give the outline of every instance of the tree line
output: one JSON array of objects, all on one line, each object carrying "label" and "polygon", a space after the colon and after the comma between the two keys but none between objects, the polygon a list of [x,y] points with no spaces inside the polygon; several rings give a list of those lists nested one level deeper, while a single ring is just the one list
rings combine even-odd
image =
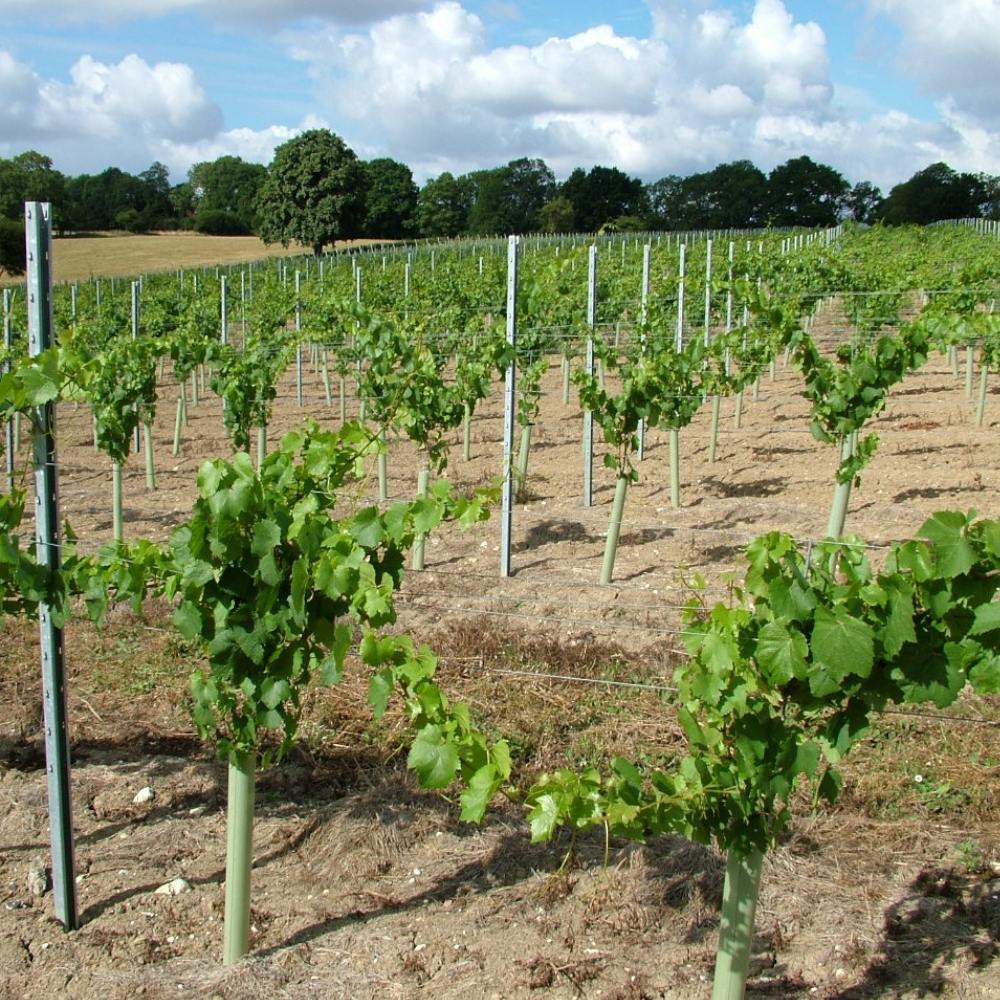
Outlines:
[{"label": "tree line", "polygon": [[501,166],[456,176],[446,171],[418,186],[409,167],[391,158],[359,159],[340,137],[325,129],[314,129],[281,144],[268,167],[230,155],[193,165],[185,181],[172,186],[167,167],[157,162],[135,176],[112,166],[99,174],[68,177],[57,170],[48,156],[33,150],[0,161],[0,270],[16,268],[24,201],[51,201],[56,232],[193,230],[216,235],[257,235],[269,243],[301,243],[318,251],[335,240],[353,238],[395,239],[542,232],[709,230],[828,226],[849,217],[861,223],[926,224],[950,218],[999,217],[1000,177],[957,172],[943,162],[933,163],[884,194],[871,181],[849,182],[838,170],[801,155],[765,173],[748,160],[739,160],[684,177],[669,175],[649,184],[614,167],[577,168],[561,182],[542,158],[519,158]]}]

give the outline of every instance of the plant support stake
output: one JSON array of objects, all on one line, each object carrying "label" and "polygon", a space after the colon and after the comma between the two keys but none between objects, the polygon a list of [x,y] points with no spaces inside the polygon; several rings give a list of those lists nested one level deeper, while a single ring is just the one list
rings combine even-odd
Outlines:
[{"label": "plant support stake", "polygon": [[[598,247],[592,244],[588,253],[588,282],[587,315],[588,336],[586,350],[586,364],[588,375],[593,376],[595,367],[594,338],[596,322]],[[594,413],[588,409],[583,413],[583,439],[584,483],[583,506],[591,507],[593,502]]]},{"label": "plant support stake", "polygon": [[[15,419],[11,418],[5,426],[7,487],[9,491],[13,489],[15,478],[15,471],[17,439],[15,432],[16,426]],[[12,346],[11,297],[11,289],[3,289],[3,332],[4,346],[9,358]],[[0,374],[6,373],[10,367],[10,361],[5,361],[0,369]]]},{"label": "plant support stake", "polygon": [[620,475],[616,481],[616,486],[602,566],[600,584],[610,584],[612,580],[624,509],[630,479],[625,475]]},{"label": "plant support stake", "polygon": [[249,949],[251,884],[251,875],[253,855],[253,822],[254,814],[256,753],[247,751],[234,750],[230,756],[228,774],[227,863],[226,870],[224,926],[224,965],[235,964],[247,955]]},{"label": "plant support stake", "polygon": [[753,850],[748,855],[731,848],[727,859],[719,933],[719,943],[712,996],[712,1000],[743,1000],[752,950],[755,917],[763,862],[763,853]]},{"label": "plant support stake", "polygon": [[[648,321],[648,312],[651,287],[651,259],[652,247],[647,242],[643,251],[643,263],[640,318],[643,331],[641,335],[642,350],[645,351],[645,331]],[[643,417],[639,422],[637,430],[638,446],[636,453],[637,461],[643,461],[645,456],[645,446],[647,421]]]},{"label": "plant support stake", "polygon": [[[133,281],[131,285],[131,329],[133,342],[137,340],[139,335],[140,313],[140,303],[141,285],[139,281]],[[134,451],[137,455],[142,447],[139,423],[137,423],[133,433],[133,443]],[[133,409],[137,408],[139,404],[134,404]]]},{"label": "plant support stake", "polygon": [[507,323],[506,336],[511,349],[511,359],[506,372],[504,413],[504,439],[501,532],[501,577],[509,577],[511,566],[512,524],[514,493],[513,447],[516,407],[516,364],[514,350],[516,343],[517,321],[518,259],[519,246],[517,236],[510,236],[508,246],[508,274],[506,319]]},{"label": "plant support stake", "polygon": [[[43,702],[55,917],[70,931],[78,927],[70,777],[69,743],[62,628],[56,625],[47,599],[38,605],[43,682]],[[36,408],[33,421],[33,454],[36,506],[37,558],[51,573],[58,573],[61,566],[56,468],[55,404],[50,402]],[[52,346],[51,255],[51,204],[28,201],[25,205],[29,338],[29,353],[33,358]]]},{"label": "plant support stake", "polygon": [[[850,500],[852,484],[853,480],[849,478],[845,481],[836,483],[827,530],[827,537],[840,540],[844,531]],[[856,439],[856,433],[848,433],[843,436],[840,455],[842,463],[851,457],[854,451]]]}]

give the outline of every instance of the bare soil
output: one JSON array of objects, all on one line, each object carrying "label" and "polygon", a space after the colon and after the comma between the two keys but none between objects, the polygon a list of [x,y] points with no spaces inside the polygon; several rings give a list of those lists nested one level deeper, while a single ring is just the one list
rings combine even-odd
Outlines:
[{"label": "bare soil", "polygon": [[[460,825],[453,801],[418,791],[402,765],[396,722],[373,726],[365,710],[363,677],[310,696],[301,744],[284,763],[260,776],[256,819],[252,956],[232,969],[221,966],[226,772],[193,732],[183,694],[194,657],[169,629],[169,608],[152,608],[144,620],[118,610],[102,634],[78,622],[67,630],[80,929],[68,933],[52,917],[52,896],[31,894],[31,863],[48,864],[48,827],[35,626],[5,621],[0,674],[0,993],[3,1000],[199,997],[226,1000],[342,998],[693,1000],[710,994],[722,873],[717,852],[668,837],[640,846],[589,837],[534,846],[518,802],[500,797],[481,828]],[[716,462],[707,461],[709,407],[682,434],[681,508],[670,506],[667,438],[652,432],[627,509],[613,585],[597,585],[614,480],[597,458],[593,506],[582,505],[581,410],[564,402],[558,366],[554,364],[533,439],[528,489],[514,512],[513,574],[500,578],[499,517],[464,534],[448,528],[428,542],[425,571],[408,573],[400,599],[400,626],[440,652],[443,686],[516,746],[519,779],[562,764],[598,763],[619,752],[656,761],[679,743],[668,687],[680,644],[679,609],[699,573],[720,599],[750,537],[782,529],[805,541],[825,535],[836,455],[811,437],[795,374],[779,364],[735,426],[732,400],[724,401]],[[948,712],[889,716],[853,754],[841,804],[814,817],[804,805],[792,836],[766,860],[750,996],[835,1000],[892,997],[1000,998],[1000,735],[997,702],[970,698]],[[963,380],[940,356],[896,390],[877,427],[883,443],[852,500],[847,528],[875,546],[912,535],[934,510],[974,508],[995,517],[1000,468],[997,395],[990,393],[985,426],[979,427]],[[205,396],[173,456],[173,390],[166,387],[156,428],[157,489],[149,493],[138,456],[126,474],[126,536],[164,538],[190,511],[199,463],[229,451],[216,398]],[[93,449],[88,413],[67,405],[58,417],[62,509],[87,549],[111,536],[111,471]],[[474,421],[471,461],[464,462],[457,434],[448,476],[463,488],[485,484],[501,469],[499,392]],[[275,411],[271,440],[308,414],[335,425],[318,377],[307,368],[301,408],[291,373]],[[389,457],[390,495],[412,496],[420,457],[405,443],[394,442]],[[170,896],[154,891],[179,876],[192,891]]]}]

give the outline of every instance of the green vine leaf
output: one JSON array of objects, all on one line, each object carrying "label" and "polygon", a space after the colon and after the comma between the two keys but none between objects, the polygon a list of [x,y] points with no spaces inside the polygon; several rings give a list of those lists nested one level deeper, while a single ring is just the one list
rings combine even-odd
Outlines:
[{"label": "green vine leaf", "polygon": [[421,729],[414,740],[408,758],[408,764],[416,773],[422,787],[436,789],[446,788],[455,778],[460,764],[458,751],[441,726],[430,725]]},{"label": "green vine leaf", "polygon": [[783,686],[795,679],[803,680],[807,677],[809,666],[808,660],[809,648],[806,638],[799,631],[790,631],[784,623],[772,621],[763,625],[757,638],[756,658],[757,664],[771,683],[777,686]]},{"label": "green vine leaf", "polygon": [[968,517],[958,512],[938,512],[924,523],[917,534],[921,537],[933,542],[937,572],[944,577],[955,577],[968,573],[975,559],[972,547],[965,534],[967,528],[973,514]]},{"label": "green vine leaf", "polygon": [[810,642],[814,670],[818,668],[837,683],[851,676],[865,678],[870,677],[874,664],[874,632],[872,626],[838,607],[831,610],[821,606],[816,609],[814,626]]}]

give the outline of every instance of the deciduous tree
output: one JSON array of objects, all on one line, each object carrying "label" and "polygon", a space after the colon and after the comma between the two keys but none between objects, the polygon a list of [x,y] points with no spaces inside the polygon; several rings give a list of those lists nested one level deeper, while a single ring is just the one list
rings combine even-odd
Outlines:
[{"label": "deciduous tree", "polygon": [[593,232],[623,216],[643,216],[647,215],[642,180],[630,177],[618,168],[595,166],[588,173],[579,168],[574,170],[560,188],[558,193],[573,203],[576,225],[581,231]]},{"label": "deciduous tree", "polygon": [[258,195],[259,235],[267,244],[296,242],[309,247],[319,256],[325,244],[361,236],[365,215],[365,171],[362,163],[340,137],[325,129],[308,130],[278,147]]},{"label": "deciduous tree", "polygon": [[18,154],[9,160],[0,158],[0,215],[16,220],[24,217],[24,202],[29,201],[49,202],[53,205],[56,224],[65,207],[65,176],[53,168],[51,158],[33,150]]},{"label": "deciduous tree", "polygon": [[871,223],[875,221],[884,203],[884,199],[879,188],[869,181],[857,182],[844,199],[844,206],[854,220],[860,223]]},{"label": "deciduous tree", "polygon": [[68,224],[65,228],[96,231],[124,228],[134,231],[147,231],[168,226],[176,216],[171,201],[167,169],[162,163],[156,163],[136,177],[112,166],[98,175],[81,175],[66,182]]},{"label": "deciduous tree", "polygon": [[888,224],[911,224],[924,225],[943,220],[979,217],[988,198],[986,187],[979,176],[967,173],[958,173],[945,163],[937,162],[916,173],[908,180],[893,187],[878,216]]},{"label": "deciduous tree", "polygon": [[542,231],[552,233],[568,233],[574,230],[574,212],[572,203],[567,197],[557,196],[544,204],[539,211],[539,223]]},{"label": "deciduous tree", "polygon": [[645,189],[652,221],[657,227],[675,230],[710,229],[742,229],[755,228],[761,224],[767,197],[767,177],[747,159],[721,165],[708,172],[697,173],[684,178],[669,175]]},{"label": "deciduous tree", "polygon": [[661,231],[676,228],[676,221],[680,215],[683,196],[684,179],[677,175],[668,175],[646,186],[645,197],[649,210],[651,227]]},{"label": "deciduous tree", "polygon": [[472,198],[472,188],[468,178],[458,178],[446,171],[437,177],[428,180],[419,193],[417,213],[420,235],[427,237],[451,237],[464,234],[467,230]]},{"label": "deciduous tree", "polygon": [[481,234],[501,234],[506,235],[533,232],[542,228],[541,210],[554,196],[556,190],[555,173],[540,159],[521,158],[497,169],[475,172],[469,176],[475,188],[474,199],[469,218],[469,232]]},{"label": "deciduous tree", "polygon": [[199,218],[207,213],[227,213],[238,220],[244,232],[255,232],[257,228],[256,200],[259,191],[267,176],[267,170],[263,165],[248,163],[238,156],[226,155],[212,161],[195,164],[189,172],[189,182],[192,188],[196,214]]},{"label": "deciduous tree", "polygon": [[0,274],[15,275],[20,275],[24,273],[26,268],[26,251],[24,226],[21,221],[0,217]]},{"label": "deciduous tree", "polygon": [[815,163],[809,156],[800,156],[774,168],[768,176],[768,195],[771,223],[778,226],[793,226],[814,227],[835,225],[841,217],[843,202],[849,191],[849,184],[840,173],[831,167]]},{"label": "deciduous tree", "polygon": [[364,163],[367,186],[367,204],[364,235],[373,238],[400,239],[415,234],[419,190],[413,179],[412,171],[404,164],[390,158],[378,158]]}]

